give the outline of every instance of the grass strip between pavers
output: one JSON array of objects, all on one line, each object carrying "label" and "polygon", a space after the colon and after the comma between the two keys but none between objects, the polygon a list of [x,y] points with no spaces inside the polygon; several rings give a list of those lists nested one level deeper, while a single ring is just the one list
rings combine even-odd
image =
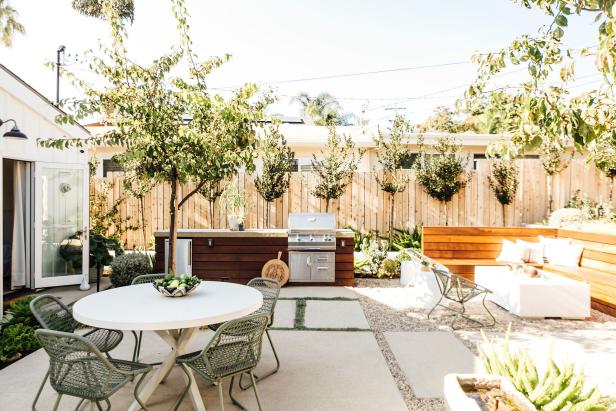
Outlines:
[{"label": "grass strip between pavers", "polygon": [[358,298],[336,297],[300,297],[298,298],[279,298],[279,300],[296,300],[296,306],[294,322],[294,327],[270,327],[271,330],[294,331],[335,331],[358,332],[368,332],[373,331],[369,328],[357,328],[353,327],[343,328],[321,328],[305,327],[306,301],[358,301]]}]

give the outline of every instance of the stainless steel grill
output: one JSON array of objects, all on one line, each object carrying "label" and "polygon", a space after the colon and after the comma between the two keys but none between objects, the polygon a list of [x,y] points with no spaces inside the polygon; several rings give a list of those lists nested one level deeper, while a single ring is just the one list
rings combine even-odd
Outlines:
[{"label": "stainless steel grill", "polygon": [[325,213],[291,213],[288,220],[288,238],[289,260],[290,282],[335,282],[335,276],[336,223],[334,215]]}]

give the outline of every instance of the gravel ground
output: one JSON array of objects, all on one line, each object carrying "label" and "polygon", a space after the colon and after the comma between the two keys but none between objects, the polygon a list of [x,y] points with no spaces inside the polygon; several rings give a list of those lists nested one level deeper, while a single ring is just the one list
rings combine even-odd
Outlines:
[{"label": "gravel ground", "polygon": [[[451,331],[450,325],[452,318],[451,313],[443,309],[438,309],[427,319],[427,310],[412,306],[412,289],[400,287],[398,279],[389,280],[373,279],[357,279],[354,289],[359,295],[359,299],[369,324],[373,331],[393,376],[409,410],[444,410],[444,401],[436,399],[428,400],[415,397],[386,340],[382,334],[387,331]],[[510,325],[512,332],[521,332],[541,338],[554,331],[588,330],[611,333],[616,332],[616,319],[592,309],[592,317],[584,321],[549,319],[522,319],[511,314],[492,303],[488,302],[488,307],[498,322],[487,331],[504,336]],[[472,337],[476,338],[479,331],[476,324],[462,319],[456,323],[460,329],[453,332],[476,356],[477,350]],[[467,305],[467,312],[472,316],[483,316],[484,312],[480,302],[472,302]]]}]

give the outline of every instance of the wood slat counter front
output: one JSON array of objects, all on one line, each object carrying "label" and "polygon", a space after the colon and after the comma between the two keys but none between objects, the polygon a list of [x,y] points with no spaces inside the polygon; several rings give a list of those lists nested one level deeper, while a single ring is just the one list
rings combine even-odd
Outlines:
[{"label": "wood slat counter front", "polygon": [[[178,233],[178,239],[192,239],[192,252],[193,274],[203,279],[221,281],[229,281],[239,283],[246,283],[251,279],[260,276],[262,267],[268,260],[277,258],[278,252],[282,252],[282,260],[288,263],[287,240],[287,231],[282,229],[236,231],[224,230],[210,230],[204,229],[186,230],[180,229]],[[349,286],[354,284],[353,256],[353,232],[349,230],[337,230],[336,266],[335,285]],[[155,232],[155,248],[156,252],[155,267],[155,272],[164,272],[165,246],[165,241],[168,237],[168,231]],[[310,283],[311,286],[319,283]]]}]

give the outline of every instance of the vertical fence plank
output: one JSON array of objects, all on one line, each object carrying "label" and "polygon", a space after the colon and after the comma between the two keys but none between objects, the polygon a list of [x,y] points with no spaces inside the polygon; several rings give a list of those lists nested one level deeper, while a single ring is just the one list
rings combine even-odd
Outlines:
[{"label": "vertical fence plank", "polygon": [[[405,191],[396,195],[394,213],[394,227],[422,225],[456,225],[475,226],[482,225],[501,226],[503,219],[501,207],[490,188],[487,179],[490,164],[485,160],[479,160],[477,170],[473,171],[468,185],[445,206],[428,196],[418,183],[414,171],[407,171],[410,178]],[[349,225],[363,231],[378,230],[386,234],[389,222],[389,196],[381,190],[372,172],[357,172],[339,200],[332,202],[330,211],[336,213],[339,227]],[[518,160],[519,170],[519,186],[513,203],[506,208],[505,216],[507,225],[517,225],[542,221],[546,215],[547,207],[546,176],[539,160],[533,159]],[[605,201],[610,197],[610,180],[592,165],[587,164],[583,158],[572,158],[568,168],[552,179],[554,207],[563,207],[577,189],[594,200]],[[292,174],[288,192],[280,199],[272,203],[270,214],[272,227],[285,228],[289,212],[313,212],[325,210],[325,203],[311,194],[313,188],[317,181],[310,172],[297,172]],[[141,224],[140,205],[138,199],[128,198],[123,188],[123,173],[110,173],[107,177],[90,179],[90,196],[105,192],[105,186],[110,185],[107,194],[103,201],[108,209],[119,199],[123,199],[118,209],[125,226]],[[178,214],[178,225],[182,228],[195,228],[226,227],[226,209],[220,201],[216,201],[214,223],[209,219],[209,203],[197,193],[187,201]],[[168,212],[170,189],[169,184],[160,184],[144,196],[146,242],[151,243],[154,232],[169,228]],[[252,177],[241,172],[236,178],[239,190],[246,196],[247,201],[246,228],[265,227],[265,204],[256,191]],[[135,246],[144,247],[143,233],[141,229],[127,232],[122,237],[129,248]],[[180,198],[191,190],[195,185],[188,184],[179,187]],[[444,206],[448,211],[448,221],[444,219]],[[612,202],[616,205],[616,194]],[[616,187],[611,187],[615,195]]]}]

